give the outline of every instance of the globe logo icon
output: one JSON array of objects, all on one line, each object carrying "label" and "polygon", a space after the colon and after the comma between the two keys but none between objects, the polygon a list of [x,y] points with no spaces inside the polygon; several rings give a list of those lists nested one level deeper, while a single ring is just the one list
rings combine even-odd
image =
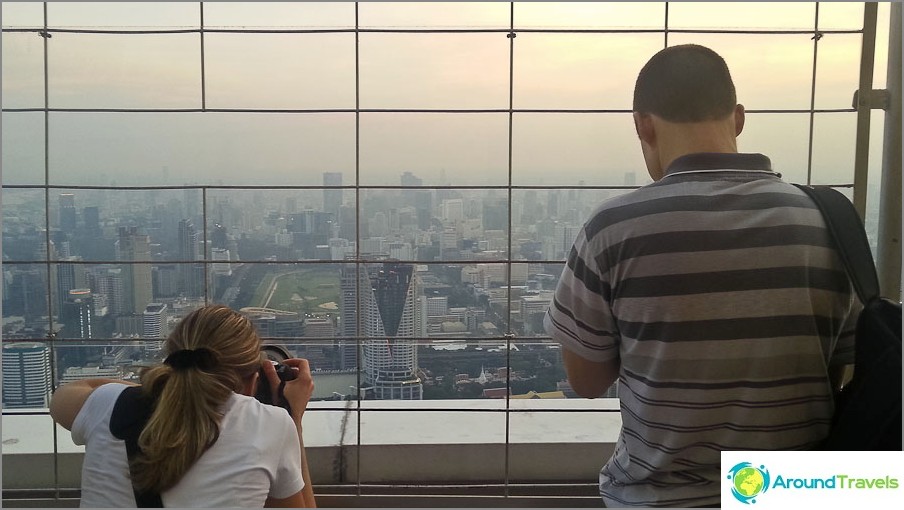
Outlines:
[{"label": "globe logo icon", "polygon": [[756,503],[756,497],[768,490],[770,478],[768,470],[763,466],[756,467],[748,462],[741,462],[730,469],[726,479],[731,480],[731,491],[733,496],[739,501],[745,504],[751,504]]}]

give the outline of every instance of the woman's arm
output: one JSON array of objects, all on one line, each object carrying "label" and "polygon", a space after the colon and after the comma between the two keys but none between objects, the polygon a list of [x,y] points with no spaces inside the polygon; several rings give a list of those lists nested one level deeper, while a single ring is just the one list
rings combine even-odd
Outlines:
[{"label": "woman's arm", "polygon": [[296,428],[298,433],[300,444],[300,450],[302,470],[302,475],[304,482],[304,486],[301,492],[304,502],[304,508],[316,508],[316,503],[313,491],[313,487],[310,476],[303,439],[301,419],[299,418],[296,422]]},{"label": "woman's arm", "polygon": [[[300,461],[304,486],[301,491],[285,499],[267,498],[264,507],[281,507],[316,508],[316,503],[305,451],[302,428],[303,415],[307,405],[313,393],[314,385],[308,361],[301,358],[291,358],[283,361],[284,364],[289,366],[296,370],[297,374],[296,378],[285,383],[283,394],[288,402],[291,409],[291,418],[295,426],[300,446]],[[262,383],[269,382],[275,401],[279,385],[279,380],[272,364],[265,361],[262,366],[266,381]]]},{"label": "woman's arm", "polygon": [[110,383],[119,383],[131,385],[136,385],[136,383],[115,379],[97,378],[76,381],[59,386],[51,397],[50,408],[50,413],[53,419],[67,430],[71,430],[73,422],[89,396],[98,387]]},{"label": "woman's arm", "polygon": [[295,425],[299,440],[302,475],[304,486],[301,492],[305,508],[315,508],[316,504],[307,461],[303,437],[302,420],[305,409],[313,393],[314,385],[308,361],[300,358],[284,360],[284,363],[297,369],[298,373],[296,379],[287,382],[284,388],[284,393],[291,406],[292,419]]}]

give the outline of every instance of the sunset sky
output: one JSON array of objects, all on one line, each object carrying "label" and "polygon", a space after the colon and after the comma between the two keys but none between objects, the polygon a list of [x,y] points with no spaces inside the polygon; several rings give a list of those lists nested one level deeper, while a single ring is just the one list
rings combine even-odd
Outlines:
[{"label": "sunset sky", "polygon": [[[50,184],[108,185],[225,184],[321,184],[322,171],[342,171],[345,184],[355,184],[355,33],[322,34],[253,34],[207,33],[203,36],[207,108],[300,109],[344,109],[344,113],[50,113]],[[359,40],[359,106],[363,109],[509,109],[509,40],[504,33],[363,33]],[[130,35],[54,33],[48,42],[49,106],[55,108],[196,109],[201,107],[201,49],[199,33]],[[508,113],[360,113],[360,184],[397,185],[400,173],[410,170],[428,185],[508,185]],[[630,109],[633,84],[640,67],[665,44],[663,33],[570,34],[521,32],[514,41],[512,106],[516,109]],[[530,185],[621,185],[627,171],[646,177],[629,113],[514,113],[512,131],[512,184]],[[699,43],[713,48],[726,59],[737,85],[739,101],[750,110],[809,109],[814,46],[811,33],[773,35],[668,33],[668,44]],[[666,15],[665,3],[515,2],[515,29],[663,29]],[[359,28],[507,29],[511,19],[509,2],[411,3],[360,2]],[[668,29],[729,29],[814,30],[815,3],[668,3]],[[49,28],[164,29],[200,27],[199,3],[51,3],[47,6]],[[354,3],[212,3],[204,3],[205,28],[355,28]],[[753,113],[739,141],[741,151],[766,153],[789,181],[806,180],[809,113]],[[2,34],[2,108],[43,108],[43,39],[33,32]],[[816,109],[848,109],[858,82],[861,35],[827,33],[818,44]],[[4,184],[44,184],[43,112],[3,112],[2,157]],[[855,113],[824,113],[816,115],[814,141],[814,183],[851,182],[853,171]],[[857,30],[863,26],[863,3],[819,3],[819,30]],[[41,2],[2,3],[3,28],[43,27]],[[888,5],[880,3],[874,89],[885,86]],[[881,112],[873,112],[873,138],[881,134]],[[879,151],[873,149],[871,167],[878,168]]]}]

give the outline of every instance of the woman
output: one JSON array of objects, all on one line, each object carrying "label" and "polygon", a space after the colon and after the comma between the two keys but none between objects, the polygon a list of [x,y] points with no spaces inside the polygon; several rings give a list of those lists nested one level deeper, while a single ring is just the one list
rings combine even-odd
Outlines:
[{"label": "woman", "polygon": [[[137,494],[159,494],[164,507],[315,507],[302,438],[302,416],[314,388],[306,359],[288,359],[284,363],[297,370],[297,378],[286,382],[283,391],[291,409],[291,415],[283,408],[266,405],[253,398],[261,367],[273,392],[280,384],[273,366],[260,355],[261,342],[248,319],[227,307],[217,305],[200,308],[183,319],[165,341],[166,361],[143,371],[140,388],[124,392],[131,383],[107,379],[92,379],[65,384],[55,391],[49,409],[54,420],[72,432],[74,443],[87,445],[82,472],[81,507],[135,507]],[[119,399],[131,395],[157,403],[145,406],[150,417],[137,439],[137,452],[129,462],[126,446],[117,427],[124,414],[119,405],[111,432],[111,416]]]}]

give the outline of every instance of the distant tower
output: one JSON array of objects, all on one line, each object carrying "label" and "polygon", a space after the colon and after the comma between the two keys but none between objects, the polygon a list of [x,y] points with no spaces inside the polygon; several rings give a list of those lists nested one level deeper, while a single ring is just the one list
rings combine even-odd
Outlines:
[{"label": "distant tower", "polygon": [[74,256],[62,258],[57,266],[57,289],[55,307],[54,313],[60,318],[63,309],[69,298],[69,291],[76,288],[80,288],[85,286],[85,266],[66,262],[71,262],[80,261],[82,257]]},{"label": "distant tower", "polygon": [[[201,259],[200,252],[199,235],[190,219],[182,219],[178,225],[178,260],[183,261],[192,261]],[[200,297],[203,293],[203,264],[179,264],[178,269],[180,280],[180,291],[189,297]]]},{"label": "distant tower", "polygon": [[[358,277],[359,303],[355,303],[355,265],[349,264],[343,268],[341,314],[344,335],[353,336],[358,329],[356,321],[360,321],[360,334],[364,337],[372,337],[362,341],[364,381],[368,394],[377,399],[408,400],[422,400],[423,385],[417,374],[417,342],[415,337],[421,317],[418,282],[413,265],[395,262],[364,265]],[[355,313],[355,304],[360,305],[360,315]]]},{"label": "distant tower", "polygon": [[2,349],[2,401],[2,407],[7,409],[20,408],[47,408],[51,387],[50,350],[45,344],[28,342],[5,344]]},{"label": "distant tower", "polygon": [[63,193],[59,195],[59,226],[62,231],[68,233],[74,233],[76,226],[76,214],[75,195],[70,193]]},{"label": "distant tower", "polygon": [[126,301],[125,295],[126,291],[125,283],[122,268],[106,265],[93,267],[88,273],[87,277],[88,281],[88,286],[92,289],[94,297],[103,296],[102,301],[106,303],[109,312],[115,315],[120,315],[132,312],[125,309]]},{"label": "distant tower", "polygon": [[158,303],[149,303],[142,315],[142,338],[150,340],[153,339],[162,339],[158,341],[150,341],[145,344],[145,350],[151,355],[162,350],[164,343],[163,339],[169,334],[167,322],[169,313],[166,304]]},{"label": "distant tower", "polygon": [[[552,218],[556,218],[560,215],[559,198],[559,190],[555,189],[549,189],[547,195],[547,212],[548,216]],[[573,195],[569,197],[570,200],[574,198]]]},{"label": "distant tower", "polygon": [[217,223],[214,227],[210,235],[211,243],[211,247],[214,248],[228,249],[229,247],[228,240],[229,242],[227,231],[221,224]]},{"label": "distant tower", "polygon": [[9,280],[3,282],[3,292],[7,298],[3,303],[3,315],[22,315],[27,323],[32,323],[48,313],[46,290],[47,282],[47,271],[37,267],[21,266],[12,266],[9,271],[4,271],[8,276]]},{"label": "distant tower", "polygon": [[168,333],[166,326],[168,314],[166,304],[158,303],[149,303],[143,312],[143,318],[142,337],[149,339],[156,338],[164,338]]},{"label": "distant tower", "polygon": [[95,309],[91,290],[86,288],[80,289],[73,289],[69,291],[61,313],[67,339],[68,338],[90,339],[94,337],[93,328]]},{"label": "distant tower", "polygon": [[96,206],[91,206],[83,208],[83,220],[85,228],[93,238],[101,235],[100,216],[99,208]]},{"label": "distant tower", "polygon": [[[340,209],[343,204],[343,189],[323,189],[323,211],[333,215],[333,221],[336,222],[340,217]],[[342,173],[334,172],[323,172],[323,186],[342,186]]]},{"label": "distant tower", "polygon": [[[421,230],[428,230],[432,219],[432,196],[431,192],[427,190],[406,189],[402,191],[402,204],[414,207],[417,215],[418,228]],[[410,172],[404,172],[399,179],[402,186],[423,186],[423,180]]]},{"label": "distant tower", "polygon": [[[125,264],[122,268],[125,291],[123,309],[125,313],[141,314],[149,303],[153,302],[152,281],[152,272],[150,264]],[[118,238],[115,246],[118,261],[150,261],[150,240],[148,235],[138,233],[137,227],[120,227],[118,231]]]},{"label": "distant tower", "polygon": [[483,202],[482,221],[483,230],[497,230],[508,231],[508,205],[506,199],[502,198],[488,198]]}]

